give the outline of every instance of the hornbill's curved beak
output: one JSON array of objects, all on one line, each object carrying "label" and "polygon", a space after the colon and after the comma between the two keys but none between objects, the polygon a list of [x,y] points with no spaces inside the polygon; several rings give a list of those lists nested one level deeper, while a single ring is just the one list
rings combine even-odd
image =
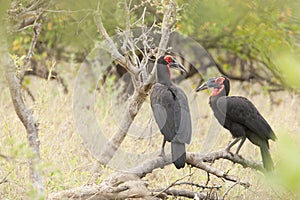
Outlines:
[{"label": "hornbill's curved beak", "polygon": [[203,90],[208,89],[207,82],[204,83],[197,88],[196,87],[196,92],[202,91]]},{"label": "hornbill's curved beak", "polygon": [[179,70],[183,72],[187,73],[187,71],[182,64],[178,63],[177,61],[173,59],[173,60],[170,64],[170,68],[178,69]]},{"label": "hornbill's curved beak", "polygon": [[215,79],[217,78],[212,78],[210,79],[198,87],[196,88],[196,92],[198,92],[206,89],[213,88],[218,88],[219,90],[220,86],[220,85],[215,82]]}]

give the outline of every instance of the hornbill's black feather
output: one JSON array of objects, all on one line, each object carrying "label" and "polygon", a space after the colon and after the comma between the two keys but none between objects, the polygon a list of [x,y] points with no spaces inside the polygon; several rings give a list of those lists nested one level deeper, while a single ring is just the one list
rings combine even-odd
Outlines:
[{"label": "hornbill's black feather", "polygon": [[[273,162],[270,155],[269,150],[269,145],[268,140],[270,139],[275,141],[276,137],[272,129],[268,123],[253,104],[247,99],[243,97],[239,96],[228,96],[230,88],[229,80],[225,77],[218,77],[216,78],[210,78],[207,82],[200,86],[195,90],[199,91],[205,89],[212,88],[213,90],[209,103],[213,111],[215,116],[221,125],[225,128],[229,130],[234,138],[242,138],[242,141],[237,149],[237,154],[246,137],[254,144],[260,147],[263,162],[264,166],[267,170],[273,170]],[[227,149],[229,150],[237,141],[236,140],[230,144]]]},{"label": "hornbill's black feather", "polygon": [[[163,56],[158,59],[157,74],[157,83],[153,85],[152,90],[150,95],[151,105],[154,117],[157,124],[166,141],[171,142],[172,159],[174,164],[178,169],[184,167],[186,159],[185,143],[189,144],[191,140],[191,131],[192,133],[191,120],[188,102],[187,98],[184,92],[179,88],[174,85],[171,81],[170,67],[176,67],[177,65],[183,69],[171,56]],[[164,152],[164,144],[161,151]]]}]

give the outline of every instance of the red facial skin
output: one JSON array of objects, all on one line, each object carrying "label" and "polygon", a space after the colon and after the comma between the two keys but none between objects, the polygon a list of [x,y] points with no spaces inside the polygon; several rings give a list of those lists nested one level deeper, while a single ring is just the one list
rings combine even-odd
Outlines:
[{"label": "red facial skin", "polygon": [[168,66],[168,71],[170,78],[171,80],[172,78],[172,76],[170,68],[170,64],[173,60],[173,57],[169,55],[166,55],[164,58],[164,60],[168,63],[167,68]]},{"label": "red facial skin", "polygon": [[220,85],[221,88],[217,89],[219,88],[213,88],[213,90],[211,96],[217,96],[224,88],[223,81],[226,79],[222,77],[218,77],[215,81],[216,84]]}]

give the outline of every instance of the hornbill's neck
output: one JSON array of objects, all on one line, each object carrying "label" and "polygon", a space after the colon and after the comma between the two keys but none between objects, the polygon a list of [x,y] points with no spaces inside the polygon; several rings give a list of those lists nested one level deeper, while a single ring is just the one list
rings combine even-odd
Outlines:
[{"label": "hornbill's neck", "polygon": [[219,89],[219,90],[215,88],[214,87],[211,95],[210,98],[210,103],[211,105],[216,103],[216,102],[220,97],[227,96],[227,93],[224,86],[223,88]]},{"label": "hornbill's neck", "polygon": [[212,90],[212,94],[211,94],[209,103],[211,107],[212,107],[214,111],[217,109],[217,104],[216,106],[217,100],[221,97],[228,96],[229,91],[227,92],[228,89],[227,89],[226,85],[221,85],[223,86],[219,89],[217,88],[213,88]]},{"label": "hornbill's neck", "polygon": [[166,64],[162,64],[158,63],[157,66],[157,82],[167,86],[171,85],[171,76],[170,67]]},{"label": "hornbill's neck", "polygon": [[217,87],[213,87],[212,89],[212,93],[210,99],[212,100],[217,99],[224,96],[228,96],[229,95],[230,87],[230,83],[228,79],[223,77],[220,77],[224,79],[222,83]]}]

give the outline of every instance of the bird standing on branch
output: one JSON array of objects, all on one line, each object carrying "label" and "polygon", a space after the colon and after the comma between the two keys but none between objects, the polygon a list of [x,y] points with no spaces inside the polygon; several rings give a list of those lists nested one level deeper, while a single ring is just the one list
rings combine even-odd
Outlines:
[{"label": "bird standing on branch", "polygon": [[186,158],[186,154],[185,143],[189,144],[191,140],[191,131],[192,133],[191,120],[188,102],[187,98],[184,92],[179,88],[174,85],[171,81],[172,76],[170,68],[178,69],[184,72],[187,72],[182,65],[176,62],[176,61],[173,57],[169,55],[165,55],[160,57],[157,62],[157,83],[154,84],[150,95],[151,105],[155,120],[160,130],[164,137],[161,150],[161,156],[165,156],[164,149],[166,141],[171,142],[171,147],[172,161],[177,169],[183,168],[185,166]]},{"label": "bird standing on branch", "polygon": [[229,151],[232,146],[240,140],[242,140],[237,148],[236,153],[237,155],[245,140],[247,138],[254,144],[260,147],[260,149],[264,167],[268,170],[272,170],[274,168],[272,159],[269,150],[269,145],[268,140],[270,139],[274,141],[277,139],[272,129],[268,123],[263,117],[252,103],[247,99],[243,97],[239,96],[228,96],[230,89],[230,83],[228,79],[222,76],[220,77],[210,79],[205,83],[200,86],[196,89],[197,92],[203,90],[211,88],[212,89],[212,93],[210,97],[209,103],[218,121],[222,126],[230,131],[235,140],[230,143],[225,150]]}]

